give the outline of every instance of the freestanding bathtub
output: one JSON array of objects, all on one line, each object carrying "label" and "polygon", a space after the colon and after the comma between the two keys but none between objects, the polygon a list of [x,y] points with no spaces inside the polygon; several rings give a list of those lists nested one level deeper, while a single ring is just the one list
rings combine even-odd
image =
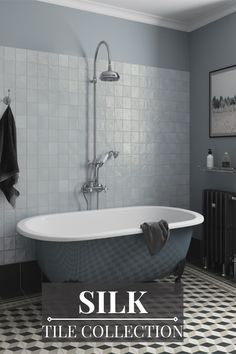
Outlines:
[{"label": "freestanding bathtub", "polygon": [[[49,280],[54,282],[73,281],[147,281],[158,279],[175,272],[179,279],[182,275],[185,259],[191,239],[193,226],[203,222],[203,216],[195,212],[183,209],[153,206],[130,207],[76,212],[38,216],[25,219],[17,223],[17,231],[22,235],[36,240],[36,252],[39,265]],[[158,221],[162,218],[168,222],[170,230],[170,237],[159,253],[153,256],[150,255],[143,235],[140,226],[143,222],[151,222]]]}]

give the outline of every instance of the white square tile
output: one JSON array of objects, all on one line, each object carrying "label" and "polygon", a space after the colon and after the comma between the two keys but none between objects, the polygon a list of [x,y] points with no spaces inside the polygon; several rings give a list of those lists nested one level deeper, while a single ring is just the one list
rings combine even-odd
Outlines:
[{"label": "white square tile", "polygon": [[37,63],[38,61],[38,53],[35,51],[31,50],[27,50],[27,60],[28,62]]},{"label": "white square tile", "polygon": [[19,76],[26,76],[27,72],[27,70],[26,61],[22,61],[24,60],[20,61],[16,61],[16,75]]},{"label": "white square tile", "polygon": [[40,90],[48,90],[49,86],[49,82],[48,77],[40,76],[38,78],[38,84],[37,88]]},{"label": "white square tile", "polygon": [[6,60],[13,60],[13,62],[16,58],[16,52],[15,48],[7,47],[4,48],[4,52],[5,56],[4,54]]},{"label": "white square tile", "polygon": [[37,76],[38,71],[38,67],[37,63],[31,62],[29,62],[27,66],[27,75],[30,76]]},{"label": "white square tile", "polygon": [[21,49],[17,48],[16,51],[16,61],[20,61],[21,63],[21,61],[26,62],[27,56],[27,50],[25,49]]},{"label": "white square tile", "polygon": [[27,100],[28,102],[32,102],[36,103],[38,100],[38,93],[36,89],[28,89],[27,94]]},{"label": "white square tile", "polygon": [[69,67],[69,80],[75,81],[79,82],[77,83],[80,84],[79,81],[79,72],[77,68],[75,68]]},{"label": "white square tile", "polygon": [[132,68],[131,69],[132,75],[139,75],[139,65],[133,64],[132,63]]},{"label": "white square tile", "polygon": [[[38,82],[37,77],[38,76],[29,76],[29,75],[25,78],[27,78],[27,83],[28,89],[37,89]],[[19,79],[19,85],[21,80],[22,82],[24,79],[22,78],[24,77],[20,78]]]},{"label": "white square tile", "polygon": [[74,92],[74,93],[78,92],[78,82],[76,81],[69,81],[69,90],[70,92]]},{"label": "white square tile", "polygon": [[4,68],[5,66],[5,71],[6,75],[15,75],[16,71],[16,62],[12,60],[6,60],[5,63]]},{"label": "white square tile", "polygon": [[57,79],[59,76],[59,67],[54,65],[50,65],[49,68],[48,75],[49,73],[49,78]]},{"label": "white square tile", "polygon": [[124,74],[131,74],[132,73],[131,68],[131,64],[125,63],[124,62],[123,67]]},{"label": "white square tile", "polygon": [[78,66],[78,57],[74,56],[69,56],[69,60],[68,63],[70,68],[77,68]]},{"label": "white square tile", "polygon": [[17,89],[16,92],[16,96],[15,98],[17,102],[23,102],[25,103],[26,102],[27,92],[26,94],[26,89]]},{"label": "white square tile", "polygon": [[13,94],[14,92],[16,81],[16,76],[14,75],[7,75],[5,72],[4,81],[5,91],[4,95],[6,93],[7,95],[7,90],[10,89]]},{"label": "white square tile", "polygon": [[38,63],[41,64],[46,64],[47,66],[49,58],[49,54],[46,52],[38,52]]},{"label": "white square tile", "polygon": [[67,67],[69,64],[69,59],[68,55],[59,55],[59,65],[65,67]]},{"label": "white square tile", "polygon": [[59,64],[59,55],[54,53],[49,53],[48,60],[49,65],[58,66]]},{"label": "white square tile", "polygon": [[28,102],[27,107],[27,115],[30,116],[37,116],[38,114],[38,107],[37,103],[33,102]]},{"label": "white square tile", "polygon": [[0,58],[3,59],[4,57],[4,47],[0,46]]},{"label": "white square tile", "polygon": [[48,65],[43,64],[39,64],[38,67],[38,77],[48,77],[49,73],[49,70]]}]

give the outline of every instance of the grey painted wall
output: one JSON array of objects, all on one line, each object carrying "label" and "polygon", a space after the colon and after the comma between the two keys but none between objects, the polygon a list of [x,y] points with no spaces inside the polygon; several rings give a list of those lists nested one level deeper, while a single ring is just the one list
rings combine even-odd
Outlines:
[{"label": "grey painted wall", "polygon": [[[190,188],[191,204],[192,209],[201,211],[202,207],[202,190],[205,188],[213,188],[225,190],[236,191],[236,175],[211,173],[201,172],[196,165],[205,165],[207,149],[212,147],[216,161],[220,164],[224,151],[228,151],[232,159],[232,164],[236,166],[236,137],[220,138],[209,138],[208,131],[208,122],[209,118],[208,107],[209,90],[208,77],[209,71],[236,64],[236,47],[233,39],[236,32],[236,13],[233,14],[191,33],[190,38],[190,76],[191,80],[190,89],[190,110],[191,114],[190,135],[190,140],[191,180]],[[199,231],[196,236],[202,237]]]},{"label": "grey painted wall", "polygon": [[188,70],[189,66],[188,34],[183,32],[163,28],[159,27],[95,14],[59,6],[51,5],[30,0],[0,0],[0,45],[8,46],[60,53],[64,54],[93,56],[97,43],[102,39],[107,40],[111,46],[112,56],[113,60],[125,62],[182,70]]}]

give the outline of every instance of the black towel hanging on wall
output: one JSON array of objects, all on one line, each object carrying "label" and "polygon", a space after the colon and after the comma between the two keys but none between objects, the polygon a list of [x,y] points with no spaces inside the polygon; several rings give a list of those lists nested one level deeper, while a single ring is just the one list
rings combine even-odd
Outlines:
[{"label": "black towel hanging on wall", "polygon": [[17,147],[16,128],[14,118],[10,107],[9,105],[0,119],[0,188],[4,194],[9,203],[15,208],[16,199],[20,194],[14,187],[18,180],[18,176],[19,170],[17,159]]}]

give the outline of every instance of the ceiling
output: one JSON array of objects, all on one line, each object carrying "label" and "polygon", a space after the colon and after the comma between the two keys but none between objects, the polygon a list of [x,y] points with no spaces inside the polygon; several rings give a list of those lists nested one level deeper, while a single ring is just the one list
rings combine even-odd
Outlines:
[{"label": "ceiling", "polygon": [[64,6],[97,13],[126,19],[134,21],[147,23],[189,32],[225,16],[236,11],[236,0],[36,0],[39,1]]}]

